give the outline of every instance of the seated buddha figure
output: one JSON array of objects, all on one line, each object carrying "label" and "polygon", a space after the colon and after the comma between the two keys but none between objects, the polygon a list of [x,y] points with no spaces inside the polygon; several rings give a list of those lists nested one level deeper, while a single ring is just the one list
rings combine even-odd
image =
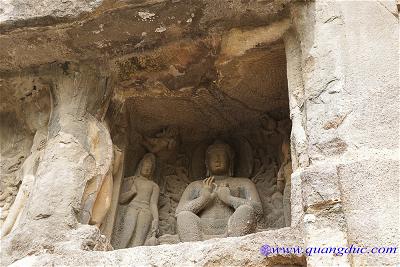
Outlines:
[{"label": "seated buddha figure", "polygon": [[189,184],[182,195],[176,210],[177,226],[177,230],[179,237],[182,242],[195,241],[199,241],[215,237],[240,236],[255,232],[257,225],[257,219],[263,213],[261,201],[254,183],[249,178],[240,178],[232,177],[233,173],[233,155],[230,145],[217,141],[206,150],[206,165],[208,178],[201,181],[195,181]]}]

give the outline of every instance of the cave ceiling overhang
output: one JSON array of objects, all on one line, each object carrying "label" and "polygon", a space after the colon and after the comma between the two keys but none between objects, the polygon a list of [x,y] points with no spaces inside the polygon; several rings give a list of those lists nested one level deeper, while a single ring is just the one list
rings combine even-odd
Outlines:
[{"label": "cave ceiling overhang", "polygon": [[[268,113],[280,119],[287,115],[288,99],[287,94],[286,59],[282,35],[289,27],[285,6],[290,0],[269,1],[104,1],[94,12],[84,13],[75,18],[52,18],[47,16],[0,24],[0,49],[0,89],[5,100],[1,104],[1,111],[16,108],[34,96],[38,97],[44,95],[41,90],[47,86],[42,76],[47,65],[56,62],[75,62],[98,66],[105,65],[114,75],[115,94],[111,108],[123,102],[129,114],[129,124],[148,133],[166,125],[177,125],[191,131],[205,132],[246,127],[250,118],[255,119]],[[35,94],[34,89],[41,92]]]}]

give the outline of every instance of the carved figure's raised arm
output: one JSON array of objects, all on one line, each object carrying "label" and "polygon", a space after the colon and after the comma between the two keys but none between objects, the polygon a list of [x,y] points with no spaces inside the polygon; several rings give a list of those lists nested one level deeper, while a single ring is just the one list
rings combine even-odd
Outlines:
[{"label": "carved figure's raised arm", "polygon": [[258,215],[261,215],[263,212],[261,201],[257,190],[254,183],[253,182],[249,180],[250,181],[245,181],[241,187],[244,189],[245,198],[236,197],[231,195],[228,187],[224,186],[218,189],[220,190],[219,195],[221,200],[235,209],[236,209],[242,205],[248,205],[254,208],[254,209]]},{"label": "carved figure's raised arm", "polygon": [[[214,194],[211,194],[212,186],[214,179],[213,177],[209,177],[204,180],[202,185],[198,183],[193,183],[189,184],[182,195],[182,196],[176,210],[176,216],[183,211],[188,211],[192,212],[196,214],[202,210],[209,202],[214,196]],[[201,192],[198,194],[199,190]]]},{"label": "carved figure's raised arm", "polygon": [[122,193],[121,192],[120,198],[119,200],[120,204],[124,204],[128,202],[136,195],[137,191],[136,192],[136,187],[133,183],[129,191]]},{"label": "carved figure's raised arm", "polygon": [[258,215],[262,215],[263,211],[261,201],[256,187],[254,183],[250,180],[245,184],[244,188],[245,190],[244,189],[246,200],[247,200],[249,205],[253,207]]}]

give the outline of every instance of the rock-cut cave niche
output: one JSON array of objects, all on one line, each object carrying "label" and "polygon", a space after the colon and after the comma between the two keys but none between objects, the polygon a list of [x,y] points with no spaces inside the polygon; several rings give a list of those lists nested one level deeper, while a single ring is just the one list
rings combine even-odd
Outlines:
[{"label": "rock-cut cave niche", "polygon": [[[159,244],[170,244],[182,241],[178,233],[176,210],[183,193],[190,183],[207,179],[206,166],[206,149],[217,140],[230,146],[232,153],[232,177],[241,177],[250,181],[256,187],[262,206],[261,215],[257,215],[255,232],[290,226],[290,177],[291,173],[290,144],[291,122],[289,118],[285,51],[282,41],[249,50],[243,55],[222,63],[218,56],[212,55],[204,46],[191,48],[196,54],[192,62],[185,65],[179,64],[165,51],[165,55],[171,63],[167,70],[175,69],[179,74],[159,70],[164,66],[147,66],[146,62],[154,62],[152,54],[136,57],[129,62],[130,66],[140,63],[140,68],[134,68],[135,72],[119,84],[118,90],[123,90],[126,97],[125,102],[128,121],[127,133],[129,142],[125,152],[125,165],[123,178],[121,183],[120,196],[129,191],[140,161],[145,154],[150,153],[155,155],[155,168],[153,180],[158,186],[160,191],[158,201],[159,229],[156,234],[151,234],[151,222],[147,219],[148,230],[137,229],[133,231],[148,231],[144,245]],[[139,245],[136,241],[127,242],[122,229],[124,225],[133,223],[129,216],[147,216],[140,207],[136,212],[129,212],[130,201],[118,204],[112,238],[112,244],[115,249]],[[203,235],[201,240],[225,235]],[[237,189],[239,196],[248,194]],[[138,224],[143,229],[143,222]],[[162,62],[158,53],[157,59]]]}]

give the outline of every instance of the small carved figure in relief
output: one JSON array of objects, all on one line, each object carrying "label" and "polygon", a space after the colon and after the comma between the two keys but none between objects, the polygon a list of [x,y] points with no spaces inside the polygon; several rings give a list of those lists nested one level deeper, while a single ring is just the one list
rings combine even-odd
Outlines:
[{"label": "small carved figure in relief", "polygon": [[262,205],[255,185],[249,178],[233,178],[233,154],[231,148],[226,144],[217,141],[206,150],[206,166],[209,177],[201,181],[195,181],[188,185],[183,194],[176,210],[177,224],[177,230],[181,241],[194,241],[203,240],[217,236],[240,236],[255,232],[257,225],[258,216],[262,215]]},{"label": "small carved figure in relief", "polygon": [[14,202],[10,208],[8,215],[1,229],[1,235],[2,237],[10,233],[17,226],[23,211],[27,203],[29,197],[31,193],[36,176],[37,169],[40,162],[43,156],[44,152],[44,147],[46,143],[47,137],[47,128],[43,128],[36,131],[34,138],[33,143],[30,154],[24,162],[22,166],[20,171],[20,175],[22,179],[22,182]]},{"label": "small carved figure in relief", "polygon": [[156,155],[163,160],[171,159],[171,154],[175,153],[177,145],[177,140],[179,133],[178,129],[171,127],[167,127],[160,132],[156,134],[156,137],[148,137],[144,136],[142,143],[150,152]]},{"label": "small carved figure in relief", "polygon": [[281,149],[282,149],[283,161],[277,175],[277,190],[283,194],[283,207],[285,222],[285,226],[290,226],[291,212],[291,203],[290,199],[291,191],[291,184],[292,164],[290,154],[290,147],[288,141],[283,141]]},{"label": "small carved figure in relief", "polygon": [[120,203],[124,204],[128,203],[127,211],[125,217],[122,227],[120,240],[121,248],[131,247],[144,245],[150,231],[153,240],[158,231],[159,218],[158,209],[159,188],[157,184],[152,181],[156,165],[156,159],[154,154],[148,153],[143,158],[139,164],[136,174],[133,178],[133,182],[131,187],[127,192],[120,194]]},{"label": "small carved figure in relief", "polygon": [[114,154],[112,167],[110,171],[106,175],[104,179],[103,183],[98,193],[93,207],[91,216],[89,224],[95,225],[100,228],[101,225],[110,208],[113,190],[113,180],[115,176],[122,164],[121,159],[121,155],[122,155],[121,151],[118,147],[114,146],[113,149]]}]

